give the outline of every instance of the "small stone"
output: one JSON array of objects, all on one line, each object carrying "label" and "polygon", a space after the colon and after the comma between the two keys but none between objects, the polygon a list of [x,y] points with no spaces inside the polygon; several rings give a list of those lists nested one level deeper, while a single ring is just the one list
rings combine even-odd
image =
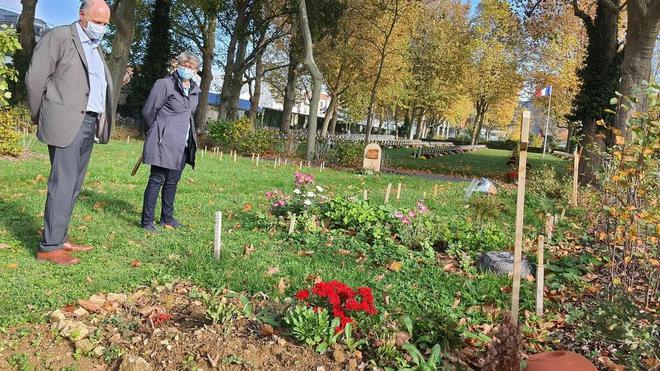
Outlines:
[{"label": "small stone", "polygon": [[90,352],[94,349],[94,345],[87,339],[82,339],[76,342],[75,343],[75,348],[81,352],[85,354]]},{"label": "small stone", "polygon": [[316,371],[325,371],[325,367],[323,366],[317,366]]},{"label": "small stone", "polygon": [[257,352],[257,347],[255,345],[251,344],[246,344],[248,345],[244,348],[248,351],[246,352],[255,353]]},{"label": "small stone", "polygon": [[137,356],[124,356],[120,365],[118,371],[149,371],[153,370],[152,366],[148,363],[142,358]]},{"label": "small stone", "polygon": [[85,316],[89,315],[89,312],[85,309],[81,307],[81,308],[76,309],[73,313],[73,316],[79,318],[85,317]]},{"label": "small stone", "polygon": [[267,336],[271,336],[274,334],[274,330],[272,326],[264,323],[263,325],[262,323],[261,329],[262,335]]},{"label": "small stone", "polygon": [[100,358],[101,357],[104,355],[106,348],[102,346],[97,346],[92,350],[92,354],[95,356]]},{"label": "small stone", "polygon": [[139,336],[135,336],[131,339],[131,343],[135,344],[140,342],[141,340],[142,342],[142,337],[138,335]]},{"label": "small stone", "polygon": [[77,321],[63,321],[62,323],[66,322],[65,326],[61,330],[60,335],[70,340],[75,342],[84,338],[89,334],[89,330],[87,326],[81,322]]},{"label": "small stone", "polygon": [[59,321],[63,321],[67,318],[61,310],[54,310],[50,315],[50,321],[54,323],[61,322]]},{"label": "small stone", "polygon": [[116,303],[122,304],[126,302],[127,300],[127,295],[125,294],[110,293],[108,294],[107,295],[107,300],[113,302],[118,302]]}]

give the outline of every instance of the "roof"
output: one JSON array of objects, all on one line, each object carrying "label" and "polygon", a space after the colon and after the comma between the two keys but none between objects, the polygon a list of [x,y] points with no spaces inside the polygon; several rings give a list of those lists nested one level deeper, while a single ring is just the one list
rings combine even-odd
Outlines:
[{"label": "roof", "polygon": [[[215,106],[219,106],[221,101],[220,99],[220,95],[216,93],[212,93],[210,92],[208,96],[208,104],[211,105]],[[249,100],[241,99],[239,99],[239,102],[238,107],[239,111],[249,111],[250,109],[251,104]],[[260,112],[262,111],[262,107],[258,107],[257,111]]]}]

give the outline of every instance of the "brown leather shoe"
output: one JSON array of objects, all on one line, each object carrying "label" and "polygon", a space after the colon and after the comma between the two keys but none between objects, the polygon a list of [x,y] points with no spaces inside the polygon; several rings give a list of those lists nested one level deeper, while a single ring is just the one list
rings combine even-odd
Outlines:
[{"label": "brown leather shoe", "polygon": [[80,260],[70,255],[66,250],[62,249],[57,250],[48,252],[37,252],[37,259],[42,261],[46,261],[54,264],[67,266],[70,265],[74,265],[80,263]]},{"label": "brown leather shoe", "polygon": [[79,245],[73,242],[69,241],[63,243],[63,249],[69,252],[84,252],[92,250],[94,248],[91,246]]}]

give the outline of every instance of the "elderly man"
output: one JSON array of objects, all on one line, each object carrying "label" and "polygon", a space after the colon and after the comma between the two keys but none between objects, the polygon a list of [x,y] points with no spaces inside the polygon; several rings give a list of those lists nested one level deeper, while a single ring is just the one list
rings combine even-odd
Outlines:
[{"label": "elderly man", "polygon": [[112,121],[111,112],[112,82],[100,46],[106,27],[110,20],[110,9],[104,0],[82,0],[79,14],[80,20],[70,25],[57,27],[49,31],[35,47],[26,80],[30,108],[33,120],[38,124],[38,139],[48,145],[51,167],[45,208],[43,237],[38,250],[37,259],[61,265],[72,265],[80,262],[69,253],[92,250],[90,246],[77,245],[69,240],[67,234],[69,222],[83,182],[94,142],[108,143]]}]

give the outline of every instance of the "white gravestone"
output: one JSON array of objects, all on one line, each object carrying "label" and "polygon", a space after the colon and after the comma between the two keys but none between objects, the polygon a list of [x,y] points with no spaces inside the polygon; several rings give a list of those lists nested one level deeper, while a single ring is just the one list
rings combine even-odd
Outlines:
[{"label": "white gravestone", "polygon": [[365,149],[363,163],[363,170],[369,170],[375,172],[381,172],[381,166],[382,152],[381,147],[377,144],[373,143],[367,145]]}]

